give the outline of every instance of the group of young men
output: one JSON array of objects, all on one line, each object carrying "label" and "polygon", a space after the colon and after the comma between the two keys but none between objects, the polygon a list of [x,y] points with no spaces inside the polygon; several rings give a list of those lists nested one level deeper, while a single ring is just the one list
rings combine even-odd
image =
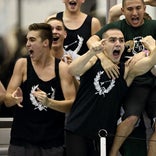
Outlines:
[{"label": "group of young men", "polygon": [[[13,73],[7,88],[3,93],[5,105],[9,107],[15,106],[8,156],[65,156],[100,156],[100,140],[98,134],[101,129],[105,129],[108,134],[106,147],[108,156],[117,156],[122,145],[126,139],[131,133],[138,122],[144,111],[146,110],[155,128],[156,107],[155,104],[155,75],[156,53],[156,21],[143,19],[146,8],[143,0],[123,0],[121,12],[125,15],[125,19],[105,25],[101,28],[99,20],[84,13],[80,9],[85,0],[64,0],[65,6],[65,11],[48,17],[44,23],[33,23],[28,27],[26,47],[29,54],[26,58],[21,58],[16,62]],[[154,130],[147,148],[146,143],[142,145],[144,149],[121,152],[123,156],[134,155],[147,156],[155,156],[156,137]],[[131,41],[133,45],[131,49],[125,46],[126,41]],[[120,114],[121,106],[124,111],[122,117]],[[155,5],[154,0],[150,0],[149,4]],[[121,123],[117,121],[121,117]],[[64,113],[68,113],[67,117]]]}]

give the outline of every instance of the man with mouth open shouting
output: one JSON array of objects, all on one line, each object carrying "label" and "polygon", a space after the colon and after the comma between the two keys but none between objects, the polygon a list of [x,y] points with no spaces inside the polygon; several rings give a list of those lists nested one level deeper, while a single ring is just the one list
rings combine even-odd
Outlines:
[{"label": "man with mouth open shouting", "polygon": [[[150,36],[142,40],[150,51],[150,56],[146,57],[144,52],[141,53],[145,56],[136,62],[138,63],[125,65],[120,59],[125,47],[124,37],[121,31],[115,28],[116,29],[110,29],[103,33],[101,41],[93,44],[89,51],[76,59],[69,65],[69,72],[73,75],[81,75],[79,89],[74,103],[73,104],[65,127],[66,131],[66,140],[67,156],[99,156],[99,138],[98,133],[101,129],[105,129],[108,132],[109,136],[106,143],[107,149],[107,156],[109,152],[112,144],[113,137],[109,134],[114,134],[116,130],[118,117],[120,116],[120,109],[122,102],[121,102],[126,93],[127,90],[130,85],[135,77],[136,76],[143,74],[149,70],[156,62],[156,53],[155,43],[153,46],[153,41],[154,39]],[[104,54],[118,66],[120,74],[118,78],[114,79],[108,77],[101,64],[101,60],[97,58]],[[102,53],[97,57],[95,55],[99,53]]]},{"label": "man with mouth open shouting", "polygon": [[[56,58],[51,54],[52,34],[51,25],[44,23],[35,23],[30,25],[27,35],[27,40],[26,47],[29,52],[29,56],[26,58],[21,58],[16,62],[12,76],[7,88],[5,103],[7,107],[15,106],[16,108],[14,116],[13,123],[11,131],[11,137],[8,155],[11,156],[63,156],[64,152],[64,131],[65,113],[69,111],[73,102],[75,98],[76,92],[72,76],[68,72],[68,64],[61,61]],[[52,107],[48,108],[49,104]]]},{"label": "man with mouth open shouting", "polygon": [[[144,110],[147,112],[153,124],[154,131],[150,139],[148,149],[148,156],[156,156],[156,127],[155,121],[156,113],[155,102],[156,88],[155,90],[156,84],[156,78],[154,74],[149,70],[148,72],[143,75],[136,77],[129,89],[127,95],[124,102],[123,101],[124,107],[124,111],[121,122],[118,126],[116,136],[112,150],[110,156],[117,156],[119,150],[121,146],[128,136],[129,136],[136,126]],[[91,46],[95,42],[101,39],[103,32],[107,29],[112,27],[120,29],[123,33],[126,41],[133,41],[133,45],[131,49],[123,53],[124,58],[128,58],[134,55],[134,62],[137,61],[137,57],[135,55],[136,54],[143,50],[148,54],[144,46],[141,41],[144,36],[151,35],[156,40],[156,20],[148,20],[144,19],[144,15],[146,8],[143,0],[122,0],[122,7],[121,9],[122,13],[125,17],[125,19],[111,23],[106,25],[98,32],[88,40],[88,46]],[[110,77],[118,77],[118,67],[105,57],[103,63],[105,66],[105,70]],[[147,155],[146,151],[140,155],[143,156]],[[135,150],[133,155],[137,154]],[[119,136],[125,136],[123,137],[117,137]],[[145,147],[144,149],[146,149],[146,145]],[[135,145],[135,140],[134,143]]]},{"label": "man with mouth open shouting", "polygon": [[64,49],[67,54],[74,53],[81,55],[85,53],[88,49],[86,43],[90,36],[96,33],[101,27],[100,21],[97,18],[93,17],[90,16],[82,12],[81,11],[81,5],[86,1],[84,0],[63,0],[63,1],[65,5],[65,11],[55,14],[47,18],[46,21],[50,18],[52,17],[56,17],[62,20],[65,26],[67,32],[67,36],[64,42]]}]

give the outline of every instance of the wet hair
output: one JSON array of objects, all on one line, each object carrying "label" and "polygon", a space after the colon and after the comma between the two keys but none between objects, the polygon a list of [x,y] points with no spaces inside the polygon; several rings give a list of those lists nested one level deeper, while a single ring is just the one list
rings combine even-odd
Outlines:
[{"label": "wet hair", "polygon": [[40,32],[40,36],[42,40],[43,41],[47,39],[49,40],[49,47],[51,48],[52,43],[53,39],[52,35],[51,26],[49,24],[45,23],[34,23],[30,25],[29,24],[28,30],[31,31],[39,31]]},{"label": "wet hair", "polygon": [[[126,6],[125,5],[125,2],[128,0],[122,0],[122,7]],[[140,0],[143,4],[144,5],[145,5],[144,0]],[[133,1],[135,0],[131,0]]]}]

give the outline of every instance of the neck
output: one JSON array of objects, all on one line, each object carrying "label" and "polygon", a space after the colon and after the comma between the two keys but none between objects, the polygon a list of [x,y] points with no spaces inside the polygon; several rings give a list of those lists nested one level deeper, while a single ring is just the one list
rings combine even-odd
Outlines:
[{"label": "neck", "polygon": [[59,59],[61,59],[62,58],[64,54],[64,50],[62,49],[52,49],[51,52],[53,56]]},{"label": "neck", "polygon": [[64,13],[64,17],[67,18],[67,17],[71,18],[80,17],[80,15],[83,13],[81,11],[71,12],[67,10],[65,10]]}]

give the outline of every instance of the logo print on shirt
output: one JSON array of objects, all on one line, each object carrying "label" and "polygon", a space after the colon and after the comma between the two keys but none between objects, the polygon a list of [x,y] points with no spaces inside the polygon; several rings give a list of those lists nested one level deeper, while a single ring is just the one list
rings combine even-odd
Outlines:
[{"label": "logo print on shirt", "polygon": [[102,74],[103,76],[104,71],[100,71],[100,73],[99,71],[94,79],[94,84],[95,88],[97,91],[95,94],[103,95],[105,98],[105,94],[110,92],[115,85],[115,80],[111,79],[113,80],[103,81],[104,82],[100,81],[101,77]]},{"label": "logo print on shirt", "polygon": [[[34,86],[33,86],[31,90],[30,97],[30,101],[33,103],[31,104],[35,106],[34,110],[38,109],[40,111],[44,111],[42,110],[47,111],[47,106],[45,106],[35,98],[35,97],[32,93],[37,90],[37,88],[40,86],[38,85]],[[51,98],[54,99],[55,95],[55,91],[51,86],[51,89],[52,93],[48,93],[47,95],[51,95]]]},{"label": "logo print on shirt", "polygon": [[70,53],[71,49],[67,50],[66,49],[75,44],[78,44],[77,48],[72,52],[77,53],[80,51],[80,50],[83,44],[84,38],[78,35],[77,36],[77,40],[73,42],[68,45],[66,45],[64,46],[66,54],[67,52],[68,54],[68,50]]},{"label": "logo print on shirt", "polygon": [[141,41],[142,37],[141,36],[137,36],[139,37],[136,37],[133,39],[134,43],[132,51],[133,54],[136,54],[144,50],[145,48]]}]

